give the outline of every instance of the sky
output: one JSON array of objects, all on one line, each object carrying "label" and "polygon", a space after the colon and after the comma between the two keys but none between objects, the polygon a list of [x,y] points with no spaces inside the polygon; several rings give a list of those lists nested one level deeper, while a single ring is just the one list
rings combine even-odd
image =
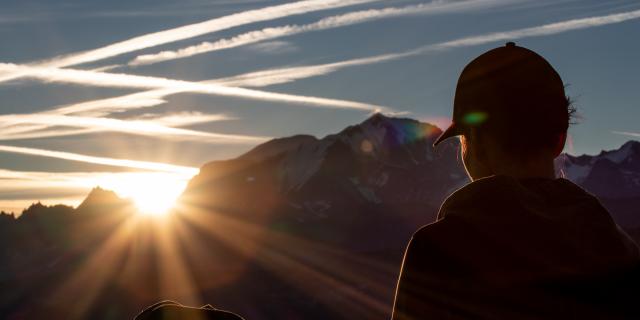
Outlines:
[{"label": "sky", "polygon": [[95,185],[116,190],[122,196],[134,198],[140,189],[168,188],[178,193],[204,162],[232,158],[271,138],[303,133],[322,137],[368,118],[373,112],[401,115],[444,126],[448,124],[456,80],[463,66],[481,53],[510,41],[540,53],[558,70],[578,111],[565,152],[589,155],[616,148],[630,139],[640,139],[639,76],[640,72],[640,1],[600,1],[582,0],[420,0],[315,0],[293,1],[253,0],[152,0],[58,0],[0,0],[0,210],[18,212],[34,201],[77,205]]}]

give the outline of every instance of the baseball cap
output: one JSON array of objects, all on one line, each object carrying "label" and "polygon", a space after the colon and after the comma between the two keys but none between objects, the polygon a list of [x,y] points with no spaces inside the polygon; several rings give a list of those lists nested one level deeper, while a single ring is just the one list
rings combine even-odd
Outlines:
[{"label": "baseball cap", "polygon": [[507,42],[506,45],[487,51],[470,62],[463,70],[458,80],[454,98],[452,123],[434,143],[434,147],[447,138],[462,135],[471,126],[488,128],[499,134],[519,134],[524,135],[567,132],[569,116],[563,82],[556,70],[543,57],[531,50],[518,46],[513,42]]}]

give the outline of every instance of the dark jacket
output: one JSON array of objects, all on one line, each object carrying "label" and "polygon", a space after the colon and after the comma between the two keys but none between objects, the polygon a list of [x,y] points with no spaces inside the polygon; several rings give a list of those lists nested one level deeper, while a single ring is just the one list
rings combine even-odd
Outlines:
[{"label": "dark jacket", "polygon": [[406,250],[395,298],[393,319],[539,319],[560,318],[593,319],[640,318],[640,282],[638,276],[640,257],[638,246],[615,224],[607,211],[596,198],[568,180],[562,179],[532,179],[518,180],[505,176],[493,176],[474,181],[452,194],[442,205],[436,222],[426,226],[416,232]]}]

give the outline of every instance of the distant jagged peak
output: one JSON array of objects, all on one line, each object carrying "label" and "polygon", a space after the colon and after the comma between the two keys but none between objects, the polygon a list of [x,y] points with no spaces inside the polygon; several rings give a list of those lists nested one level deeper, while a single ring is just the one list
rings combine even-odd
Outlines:
[{"label": "distant jagged peak", "polygon": [[59,204],[49,206],[45,205],[39,201],[31,204],[28,208],[23,210],[19,217],[23,221],[32,219],[37,219],[46,215],[46,217],[50,218],[63,216],[67,216],[72,213],[74,209],[70,206]]},{"label": "distant jagged peak", "polygon": [[562,153],[559,157],[570,158],[574,160],[579,160],[579,162],[589,162],[589,160],[594,161],[591,159],[602,158],[612,158],[611,161],[616,162],[615,159],[623,159],[629,156],[636,154],[640,154],[640,141],[633,140],[629,140],[617,148],[608,150],[602,150],[597,154],[591,154],[573,155],[566,153]]},{"label": "distant jagged peak", "polygon": [[561,156],[563,160],[582,165],[593,165],[597,161],[606,159],[614,163],[619,164],[632,157],[635,155],[640,156],[640,141],[629,140],[618,148],[609,150],[602,150],[596,155],[590,155],[586,154],[575,156],[564,153]]},{"label": "distant jagged peak", "polygon": [[36,202],[32,203],[25,211],[32,211],[44,209],[61,208],[73,208],[66,205],[60,204],[48,205],[42,204],[41,200]]},{"label": "distant jagged peak", "polygon": [[3,210],[1,211],[0,212],[0,217],[8,217],[15,218],[15,213],[13,212],[6,212]]},{"label": "distant jagged peak", "polygon": [[42,201],[38,201],[33,203],[25,210],[35,210],[47,207],[40,202]]},{"label": "distant jagged peak", "polygon": [[97,201],[104,200],[111,201],[118,200],[122,200],[115,192],[111,190],[105,189],[99,186],[95,186],[90,192],[87,196],[85,200],[85,201],[89,200],[93,200]]},{"label": "distant jagged peak", "polygon": [[10,212],[0,211],[0,223],[2,223],[4,221],[14,221],[16,218],[14,213],[12,212]]},{"label": "distant jagged peak", "polygon": [[598,157],[603,157],[617,164],[619,164],[623,162],[631,157],[636,154],[640,154],[640,142],[634,140],[630,140],[625,143],[619,148],[614,150],[605,151],[605,150],[601,151]]},{"label": "distant jagged peak", "polygon": [[563,176],[575,182],[580,183],[584,181],[592,172],[597,163],[601,166],[611,165],[623,167],[626,164],[632,164],[632,167],[639,168],[631,163],[633,161],[640,162],[640,142],[632,140],[625,142],[620,148],[609,150],[602,150],[598,155],[590,155],[584,154],[576,157],[566,153],[561,154],[555,161],[556,167],[556,171],[561,172]]},{"label": "distant jagged peak", "polygon": [[101,188],[100,186],[95,186],[89,193],[82,203],[78,206],[77,210],[82,211],[90,211],[96,208],[108,206],[111,207],[116,206],[120,206],[131,205],[131,202],[125,199],[121,198],[113,191]]}]

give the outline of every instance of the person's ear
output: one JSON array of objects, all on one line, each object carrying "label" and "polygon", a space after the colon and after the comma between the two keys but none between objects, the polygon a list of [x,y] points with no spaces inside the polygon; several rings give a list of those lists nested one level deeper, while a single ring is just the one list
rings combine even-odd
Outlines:
[{"label": "person's ear", "polygon": [[560,155],[563,150],[564,149],[567,136],[567,133],[565,132],[558,135],[556,145],[554,149],[554,158]]}]

